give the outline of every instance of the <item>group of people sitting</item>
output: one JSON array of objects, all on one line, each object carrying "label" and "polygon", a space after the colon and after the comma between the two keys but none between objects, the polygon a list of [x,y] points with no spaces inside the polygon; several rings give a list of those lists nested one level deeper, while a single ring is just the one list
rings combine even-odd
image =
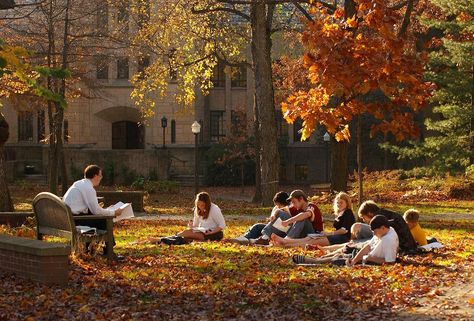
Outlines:
[{"label": "group of people sitting", "polygon": [[[251,244],[263,246],[302,247],[317,250],[321,255],[315,258],[296,255],[292,258],[295,264],[313,264],[326,263],[354,265],[359,263],[368,264],[382,264],[395,262],[399,252],[408,254],[417,252],[418,246],[422,246],[433,240],[428,240],[425,233],[419,225],[419,212],[413,209],[407,210],[403,216],[395,212],[381,208],[374,201],[365,201],[358,210],[358,217],[361,222],[356,222],[356,218],[352,210],[352,203],[349,195],[342,192],[335,197],[333,207],[335,218],[333,224],[333,231],[327,232],[323,231],[323,218],[319,209],[315,204],[311,202],[302,190],[295,190],[289,195],[285,192],[278,192],[274,197],[274,207],[266,223],[258,223],[250,227],[244,235],[234,239],[230,239],[225,241],[242,244]],[[203,191],[197,195],[195,203],[194,218],[189,224],[187,229],[173,236],[159,239],[166,244],[183,244],[195,240],[220,240],[224,238],[225,221],[221,211],[218,206],[211,202],[210,195]]]},{"label": "group of people sitting", "polygon": [[[356,222],[356,218],[352,210],[352,203],[349,195],[342,192],[335,197],[333,207],[334,216],[333,231],[328,232],[323,230],[323,218],[317,205],[311,202],[302,190],[294,190],[289,195],[285,192],[277,192],[273,200],[274,206],[266,223],[258,223],[250,227],[244,235],[227,241],[243,244],[253,244],[262,246],[303,247],[316,250],[322,255],[314,258],[296,255],[292,258],[295,264],[308,264],[329,263],[353,265],[358,263],[381,264],[395,262],[398,252],[409,253],[416,253],[418,246],[426,245],[429,241],[419,224],[419,212],[413,209],[406,211],[404,216],[392,211],[381,208],[373,201],[365,201],[358,210],[358,217],[361,222]],[[225,220],[220,208],[212,202],[209,194],[204,191],[196,195],[193,219],[189,221],[186,229],[172,236],[154,239],[155,243],[174,244],[184,244],[193,241],[219,241],[224,238]],[[102,169],[96,165],[91,165],[85,168],[85,178],[74,183],[64,196],[64,201],[70,208],[74,215],[96,214],[121,215],[120,210],[103,209],[98,203],[95,187],[99,185],[102,178]],[[90,220],[89,224],[100,229],[106,223],[99,220]],[[106,244],[105,252],[109,250],[115,244]]]}]

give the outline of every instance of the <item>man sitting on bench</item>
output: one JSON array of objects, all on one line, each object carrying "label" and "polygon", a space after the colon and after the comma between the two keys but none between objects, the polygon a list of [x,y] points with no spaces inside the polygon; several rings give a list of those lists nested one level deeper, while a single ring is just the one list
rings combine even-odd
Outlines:
[{"label": "man sitting on bench", "polygon": [[[114,210],[102,208],[99,204],[95,187],[99,185],[102,179],[102,169],[96,165],[88,165],[84,171],[84,178],[73,183],[73,184],[64,195],[63,200],[70,208],[73,215],[113,215],[118,216],[122,213],[123,209],[118,209]],[[102,220],[81,220],[80,224],[103,230],[106,230],[106,219]],[[106,241],[104,252],[105,256],[109,250],[113,250],[114,244],[108,244]]]}]

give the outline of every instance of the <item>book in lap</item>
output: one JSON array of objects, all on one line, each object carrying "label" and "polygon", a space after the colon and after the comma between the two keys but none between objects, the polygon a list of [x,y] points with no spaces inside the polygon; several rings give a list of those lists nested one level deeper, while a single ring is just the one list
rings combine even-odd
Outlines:
[{"label": "book in lap", "polygon": [[120,208],[121,209],[123,209],[122,214],[117,217],[114,218],[113,221],[116,222],[126,219],[132,218],[134,217],[134,213],[132,208],[132,204],[131,203],[127,203],[119,202],[114,205],[108,207],[107,209],[116,210]]},{"label": "book in lap", "polygon": [[273,226],[273,227],[285,233],[289,230],[289,226],[286,227],[282,225],[282,220],[279,218],[278,218],[274,221]]},{"label": "book in lap", "polygon": [[198,232],[205,233],[207,229],[204,227],[194,227],[192,228],[193,232],[198,233]]}]

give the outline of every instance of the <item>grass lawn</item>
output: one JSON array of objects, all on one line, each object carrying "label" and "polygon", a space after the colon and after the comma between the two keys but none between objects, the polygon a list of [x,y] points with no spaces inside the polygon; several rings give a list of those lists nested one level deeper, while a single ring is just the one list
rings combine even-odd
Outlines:
[{"label": "grass lawn", "polygon": [[[161,221],[136,221],[122,222],[116,225],[117,252],[126,255],[126,261],[109,265],[100,258],[73,258],[70,284],[66,287],[45,286],[0,274],[0,279],[3,285],[0,291],[0,320],[55,320],[60,318],[87,320],[180,320],[188,319],[211,320],[247,319],[318,320],[338,319],[365,320],[374,318],[397,319],[402,311],[415,311],[417,298],[432,294],[437,286],[450,284],[474,267],[474,221],[462,221],[454,228],[448,222],[431,222],[423,224],[430,234],[441,240],[447,247],[437,253],[411,258],[403,258],[401,263],[389,266],[375,267],[371,266],[350,268],[326,266],[316,267],[297,267],[288,261],[293,254],[312,254],[302,249],[267,248],[242,246],[223,243],[195,243],[183,246],[133,244],[150,236],[170,235],[185,227],[184,221],[165,220]],[[227,237],[234,237],[244,232],[254,221],[233,219],[228,221]]]}]

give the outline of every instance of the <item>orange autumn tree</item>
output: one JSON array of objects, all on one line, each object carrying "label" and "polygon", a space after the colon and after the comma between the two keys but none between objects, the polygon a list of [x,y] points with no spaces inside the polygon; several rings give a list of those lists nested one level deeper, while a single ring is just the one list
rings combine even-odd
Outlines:
[{"label": "orange autumn tree", "polygon": [[[371,135],[378,131],[385,133],[391,132],[398,141],[418,135],[418,130],[414,124],[413,113],[424,107],[429,96],[430,84],[423,80],[423,67],[426,55],[416,52],[414,38],[407,29],[407,14],[409,19],[410,11],[403,16],[400,10],[389,7],[389,2],[382,0],[354,0],[356,14],[346,19],[343,8],[339,8],[332,14],[328,14],[327,10],[320,6],[315,6],[310,10],[315,19],[307,24],[302,39],[305,50],[304,63],[310,85],[310,89],[297,91],[290,95],[282,105],[282,110],[287,121],[292,124],[297,118],[303,119],[302,139],[308,138],[319,123],[325,126],[330,133],[335,135],[337,141],[350,141],[349,124],[355,116],[368,113],[380,121],[372,127]],[[381,91],[385,99],[370,99],[373,96]]]}]

